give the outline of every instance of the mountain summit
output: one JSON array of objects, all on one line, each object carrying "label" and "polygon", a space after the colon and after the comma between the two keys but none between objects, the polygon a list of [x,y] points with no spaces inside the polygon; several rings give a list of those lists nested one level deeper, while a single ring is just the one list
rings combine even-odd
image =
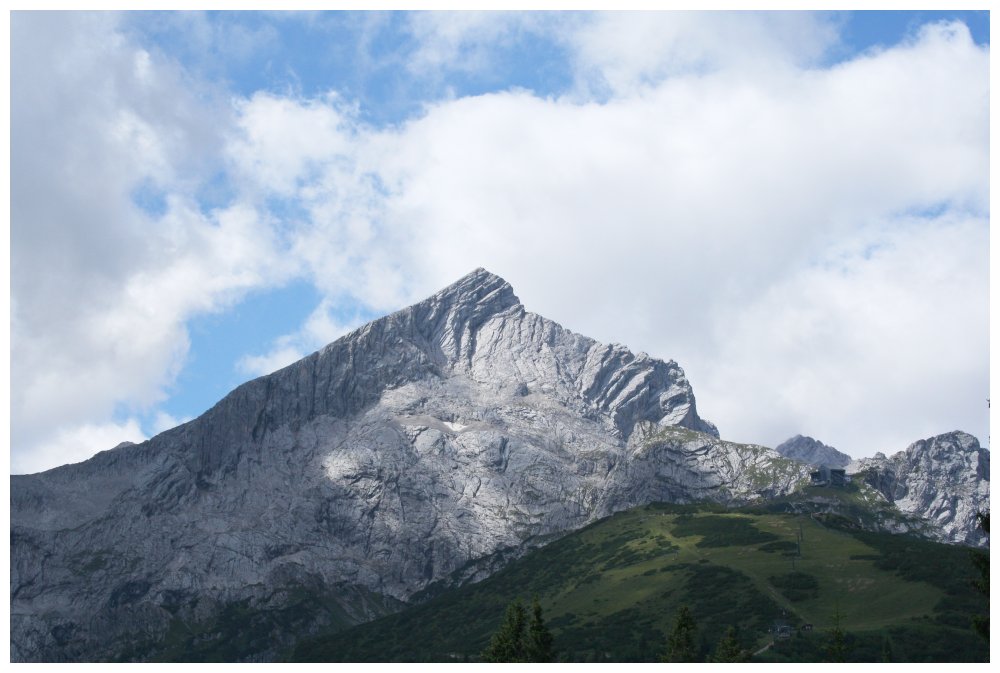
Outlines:
[{"label": "mountain summit", "polygon": [[[123,444],[78,464],[11,478],[11,657],[13,661],[143,660],[162,656],[182,637],[229,646],[233,660],[265,660],[316,628],[347,627],[393,611],[415,596],[488,575],[533,547],[618,511],[654,501],[744,503],[789,494],[808,480],[808,467],[764,447],[722,441],[715,426],[699,415],[691,386],[679,365],[581,336],[524,309],[508,282],[479,268],[430,298],[367,324],[290,366],[237,387],[202,416],[138,444]],[[881,481],[896,494],[900,490],[888,476]]]},{"label": "mountain summit", "polygon": [[[524,309],[507,281],[479,268],[428,299],[370,323],[292,365],[238,387],[202,416],[137,445],[123,445],[78,464],[11,478],[11,655],[14,660],[88,660],[114,658],[130,647],[152,657],[171,630],[222,618],[230,609],[285,610],[307,596],[322,603],[297,630],[306,631],[318,621],[351,624],[381,615],[434,582],[482,576],[534,545],[616,511],[654,500],[683,501],[706,498],[737,503],[792,489],[804,469],[767,449],[722,442],[714,425],[699,416],[691,387],[679,365],[585,338]],[[274,647],[292,635],[279,629],[262,642]]]}]

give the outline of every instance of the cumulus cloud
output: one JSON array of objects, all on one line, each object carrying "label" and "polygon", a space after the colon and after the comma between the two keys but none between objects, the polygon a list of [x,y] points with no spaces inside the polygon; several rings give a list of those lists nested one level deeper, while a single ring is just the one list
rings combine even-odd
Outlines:
[{"label": "cumulus cloud", "polygon": [[[983,394],[986,349],[981,339],[966,343],[962,356],[941,351],[935,320],[946,313],[981,331],[986,315],[983,303],[949,301],[951,293],[969,299],[985,292],[984,214],[988,209],[987,57],[959,23],[930,26],[909,43],[833,67],[732,74],[725,54],[715,54],[716,66],[692,77],[688,71],[603,103],[580,102],[574,94],[554,101],[516,90],[443,102],[397,130],[359,130],[350,141],[349,158],[293,171],[307,214],[295,248],[319,284],[333,296],[386,310],[423,297],[481,263],[510,280],[533,309],[584,333],[681,360],[701,390],[702,410],[733,437],[773,444],[796,432],[815,432],[857,454],[898,447],[940,425],[931,418],[962,418],[964,426],[985,435],[981,410],[956,415],[956,408]],[[958,391],[949,403],[911,378],[891,386],[883,368],[902,368],[904,352],[911,363],[934,357],[942,390]],[[927,209],[974,214],[946,229],[957,244],[927,247],[931,230],[911,214]],[[819,311],[838,328],[799,334],[795,348],[775,350],[774,325],[795,325]],[[335,106],[303,100],[318,138],[341,119]],[[916,271],[933,268],[922,258],[932,249],[951,279],[930,292]],[[276,360],[254,360],[254,371],[302,352],[288,336],[275,345]],[[847,310],[849,297],[879,298],[878,309]],[[768,387],[772,404],[747,406],[754,387]],[[839,408],[825,395],[852,380]],[[793,65],[816,57],[792,43]],[[742,30],[754,40],[767,33],[752,21]],[[302,125],[306,119],[290,114],[273,123]],[[926,422],[906,421],[919,407]],[[849,428],[830,419],[854,415]],[[732,39],[705,49],[734,48]],[[879,405],[899,399],[892,414]]]},{"label": "cumulus cloud", "polygon": [[[202,179],[218,169],[218,154],[224,143],[218,129],[228,127],[229,109],[192,87],[178,68],[123,37],[112,14],[15,13],[12,22],[12,118],[11,245],[11,327],[12,441],[15,465],[34,464],[20,456],[67,449],[70,459],[110,447],[100,445],[114,428],[135,428],[111,419],[122,413],[146,412],[166,397],[165,389],[182,365],[189,345],[184,322],[194,315],[230,306],[249,288],[272,282],[284,273],[272,230],[253,209],[237,204],[205,214],[194,195]],[[162,212],[148,212],[134,197],[140,187],[155,192],[162,204]],[[79,442],[75,444],[68,428],[79,428]]]},{"label": "cumulus cloud", "polygon": [[740,77],[773,76],[774,71],[815,64],[837,41],[836,27],[816,14],[801,12],[628,12],[591,13],[581,20],[579,29],[568,33],[563,38],[576,57],[578,84],[585,92],[617,96],[633,94],[671,77],[727,72]]},{"label": "cumulus cloud", "polygon": [[[325,299],[304,324],[237,364],[245,375],[263,374],[321,346],[366,319],[424,297],[479,265],[508,278],[528,307],[579,332],[681,362],[695,386],[701,412],[733,439],[771,443],[806,432],[855,455],[900,448],[921,436],[960,427],[987,438],[985,411],[973,409],[987,391],[986,299],[988,212],[988,51],[974,45],[962,24],[930,25],[906,43],[825,68],[818,64],[837,39],[830,23],[805,14],[602,14],[551,18],[414,15],[411,28],[419,43],[412,67],[433,70],[458,53],[482,58],[523,30],[546,36],[564,47],[578,79],[564,96],[542,98],[520,89],[428,102],[419,118],[379,129],[361,122],[355,103],[335,93],[314,98],[260,92],[224,105],[189,96],[175,65],[125,39],[105,17],[66,29],[19,19],[13,53],[12,123],[18,130],[11,157],[24,177],[12,181],[12,381],[25,395],[13,407],[15,447],[57,446],[43,419],[56,417],[79,429],[121,408],[154,406],[185,360],[187,318],[236,304],[245,291],[304,276]],[[233,190],[233,201],[207,213],[196,201],[197,184],[222,167]],[[163,214],[144,212],[131,197],[138,184],[153,184],[163,195]],[[28,113],[58,109],[67,97],[81,113],[72,119]],[[53,44],[66,31],[80,40]],[[84,67],[59,70],[63,58]]]},{"label": "cumulus cloud", "polygon": [[86,423],[78,425],[62,425],[31,451],[16,451],[11,453],[11,471],[15,474],[33,473],[56,466],[85,460],[99,451],[113,448],[123,442],[137,443],[147,439],[137,419],[131,417],[122,423]]},{"label": "cumulus cloud", "polygon": [[[411,270],[409,285],[419,297],[466,272],[472,259],[509,278],[531,307],[581,332],[681,360],[695,381],[714,382],[702,395],[702,410],[735,438],[776,443],[782,433],[809,432],[823,405],[806,418],[785,407],[738,409],[754,396],[725,383],[727,374],[762,356],[726,348],[727,325],[775,287],[803,287],[820,282],[808,265],[830,259],[848,241],[864,240],[888,228],[891,244],[916,256],[926,232],[909,214],[928,209],[985,214],[988,210],[987,53],[973,44],[964,25],[929,26],[910,43],[825,70],[814,68],[733,78],[727,70],[665,79],[658,86],[602,104],[540,99],[524,92],[507,92],[441,103],[399,132],[379,134],[365,149],[388,191],[379,218],[407,244],[383,248],[398,267]],[[895,257],[853,255],[856,275],[824,274],[821,292],[800,294],[783,313],[814,310],[839,297],[857,295],[863,278],[871,297],[882,297],[884,317],[841,311],[840,338],[869,335],[842,354],[824,341],[804,342],[797,354],[773,355],[754,385],[775,386],[806,369],[817,389],[832,387],[821,372],[850,372],[870,403],[859,405],[869,415],[837,433],[843,449],[859,453],[905,445],[933,424],[886,420],[877,407],[886,399],[906,400],[898,408],[921,409],[924,417],[954,418],[955,405],[985,394],[982,376],[975,376],[968,357],[984,372],[988,353],[981,340],[957,360],[926,341],[937,317],[961,306],[965,324],[984,325],[986,304],[960,302],[943,311],[950,293],[980,297],[985,286],[983,220],[972,217],[970,226],[951,230],[961,245],[940,246],[935,252],[951,270],[969,269],[930,294],[913,277],[884,270]],[[875,345],[897,342],[898,325],[911,326],[907,352],[913,362],[940,356],[942,389],[959,390],[952,404],[943,404],[937,392],[910,384],[886,389]],[[959,417],[985,437],[985,414],[980,409]],[[881,421],[894,430],[872,434]],[[908,302],[888,300],[895,295],[915,297]],[[768,325],[767,314],[753,316]]]},{"label": "cumulus cloud", "polygon": [[901,218],[864,232],[832,249],[817,263],[801,265],[746,304],[732,307],[725,318],[717,321],[710,339],[721,367],[703,367],[701,394],[730,425],[734,439],[751,439],[773,445],[795,433],[812,433],[854,455],[897,451],[916,439],[959,429],[985,430],[989,376],[985,361],[988,350],[988,221],[955,214],[940,217]]},{"label": "cumulus cloud", "polygon": [[344,162],[351,154],[351,138],[354,120],[338,104],[337,97],[332,94],[324,100],[314,101],[291,99],[265,93],[259,93],[237,105],[238,131],[230,142],[227,153],[234,175],[245,180],[244,197],[264,194],[283,196],[296,195],[299,187],[326,164]]}]

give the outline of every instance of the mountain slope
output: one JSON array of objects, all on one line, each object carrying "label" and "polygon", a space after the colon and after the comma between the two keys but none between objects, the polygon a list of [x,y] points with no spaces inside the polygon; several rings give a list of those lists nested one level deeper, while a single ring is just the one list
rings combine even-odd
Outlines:
[{"label": "mountain slope", "polygon": [[[986,661],[989,649],[970,627],[971,616],[986,610],[986,600],[970,586],[976,574],[967,550],[904,536],[839,530],[812,517],[705,506],[653,504],[617,514],[533,551],[485,581],[441,594],[422,604],[347,631],[302,642],[291,655],[293,661],[422,661],[475,660],[495,631],[509,602],[538,595],[561,659],[572,661],[655,661],[663,653],[674,615],[681,605],[688,605],[698,624],[701,655],[709,655],[728,626],[737,626],[742,647],[755,652],[774,640],[770,629],[777,618],[787,622],[797,631],[793,639],[775,644],[760,660],[821,661],[836,613],[850,637],[849,661],[881,661],[884,642],[890,644],[894,661]],[[798,632],[803,624],[812,624],[812,632]]]},{"label": "mountain slope", "polygon": [[118,447],[79,464],[11,478],[11,655],[13,660],[87,660],[155,656],[168,634],[225,619],[234,609],[278,613],[306,594],[323,604],[313,617],[292,627],[276,616],[237,659],[268,659],[291,637],[329,625],[359,623],[393,610],[414,593],[463,569],[461,580],[484,576],[530,547],[610,513],[652,500],[744,502],[789,491],[805,474],[802,467],[767,449],[722,442],[714,426],[699,417],[690,385],[679,365],[590,340],[525,310],[506,282],[480,268],[427,300],[370,323],[289,367],[242,385],[199,418],[139,444]]}]

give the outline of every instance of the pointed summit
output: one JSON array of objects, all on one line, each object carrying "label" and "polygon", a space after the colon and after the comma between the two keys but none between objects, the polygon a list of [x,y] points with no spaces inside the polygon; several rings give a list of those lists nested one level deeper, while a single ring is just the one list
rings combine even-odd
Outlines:
[{"label": "pointed summit", "polygon": [[404,311],[411,313],[419,331],[425,334],[431,342],[437,343],[450,364],[459,360],[468,361],[474,351],[479,328],[492,318],[509,312],[524,313],[523,308],[511,285],[504,279],[482,268],[478,268],[429,298]]},{"label": "pointed summit", "polygon": [[514,293],[513,287],[504,279],[480,267],[469,273],[437,293],[423,303],[444,304],[457,307],[478,307],[496,312],[502,311],[512,306],[520,306],[520,301]]},{"label": "pointed summit", "polygon": [[[11,477],[12,660],[111,659],[136,636],[136,616],[153,615],[140,626],[152,649],[141,656],[156,658],[170,619],[216,619],[228,600],[261,609],[287,605],[269,597],[314,594],[358,621],[381,614],[390,606],[459,571],[470,577],[489,571],[498,551],[520,553],[536,540],[575,529],[609,513],[653,500],[701,498],[708,492],[727,502],[759,497],[738,474],[721,480],[707,452],[742,470],[747,461],[729,458],[714,426],[698,416],[692,389],[679,365],[597,342],[524,309],[508,282],[480,267],[427,299],[370,322],[293,364],[239,386],[202,416],[141,443],[108,451],[83,463],[44,473]],[[671,428],[683,428],[682,440],[703,442],[691,452],[668,439]],[[71,642],[37,634],[73,632]],[[246,653],[264,659],[275,654],[263,650]]]}]

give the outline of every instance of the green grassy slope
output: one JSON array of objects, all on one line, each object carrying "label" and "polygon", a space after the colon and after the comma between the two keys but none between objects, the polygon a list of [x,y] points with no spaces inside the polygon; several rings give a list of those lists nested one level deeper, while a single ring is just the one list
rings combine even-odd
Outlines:
[{"label": "green grassy slope", "polygon": [[677,608],[686,603],[698,623],[702,655],[709,655],[729,624],[737,627],[742,646],[757,652],[773,641],[769,631],[775,619],[784,619],[794,627],[812,623],[813,631],[780,641],[756,658],[774,661],[822,661],[828,633],[839,611],[841,627],[849,633],[849,660],[948,661],[987,660],[987,648],[969,629],[971,614],[986,607],[968,583],[973,574],[968,550],[904,537],[847,530],[834,521],[822,523],[812,516],[756,511],[732,511],[710,506],[652,505],[613,516],[538,549],[481,583],[449,591],[413,608],[343,632],[300,642],[290,657],[298,661],[441,661],[475,659],[497,626],[509,601],[538,595],[563,661],[655,661],[662,652]]}]

